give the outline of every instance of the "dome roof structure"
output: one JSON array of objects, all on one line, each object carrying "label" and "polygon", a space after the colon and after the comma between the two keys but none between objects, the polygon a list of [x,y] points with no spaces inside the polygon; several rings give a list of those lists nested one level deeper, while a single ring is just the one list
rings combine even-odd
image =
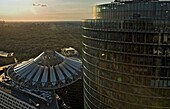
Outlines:
[{"label": "dome roof structure", "polygon": [[39,56],[34,59],[31,59],[27,61],[25,61],[12,67],[8,69],[8,76],[16,83],[22,86],[31,88],[48,90],[49,89],[55,89],[67,86],[67,85],[71,84],[80,78],[81,78],[82,74],[81,67],[82,69],[82,63],[79,59],[75,58],[71,58],[65,57],[57,52],[55,51],[44,51],[46,52],[42,52]]}]

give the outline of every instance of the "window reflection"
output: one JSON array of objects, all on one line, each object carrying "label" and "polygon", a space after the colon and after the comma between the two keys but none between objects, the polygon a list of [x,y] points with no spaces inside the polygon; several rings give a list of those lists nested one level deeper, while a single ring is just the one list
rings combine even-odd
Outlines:
[{"label": "window reflection", "polygon": [[170,26],[169,28],[170,20],[170,9],[170,2],[153,1],[143,2],[139,1],[137,2],[130,2],[120,3],[120,2],[108,4],[96,5],[96,19],[88,19],[83,22],[83,43],[84,75],[84,87],[86,88],[85,95],[86,105],[92,108],[115,108],[124,109],[124,105],[127,109],[152,109],[153,106],[157,108],[170,108],[169,102],[170,92],[169,94],[170,82]]}]

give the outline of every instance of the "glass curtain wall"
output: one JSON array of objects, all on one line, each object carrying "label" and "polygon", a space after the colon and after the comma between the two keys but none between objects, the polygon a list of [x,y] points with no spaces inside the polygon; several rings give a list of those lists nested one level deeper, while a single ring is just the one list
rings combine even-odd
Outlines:
[{"label": "glass curtain wall", "polygon": [[83,40],[83,53],[84,92],[84,103],[85,109],[154,109],[170,109],[170,1],[156,1],[139,1],[113,2],[105,4],[96,5],[95,10],[96,19],[89,19],[83,20],[83,34],[82,32]]}]

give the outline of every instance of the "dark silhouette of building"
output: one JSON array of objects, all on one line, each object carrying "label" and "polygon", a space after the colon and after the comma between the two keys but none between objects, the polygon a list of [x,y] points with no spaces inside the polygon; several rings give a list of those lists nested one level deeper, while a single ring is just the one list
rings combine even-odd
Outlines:
[{"label": "dark silhouette of building", "polygon": [[89,19],[83,20],[83,49],[83,57],[84,91],[84,105],[85,109],[155,109],[170,109],[170,1],[146,0],[119,0],[109,3],[99,4],[94,7],[94,19]]},{"label": "dark silhouette of building", "polygon": [[69,102],[69,104],[71,108],[72,109],[84,109],[84,107],[83,102],[84,104],[83,99],[83,82],[82,78],[80,79],[74,83],[68,86],[67,91],[67,98]]},{"label": "dark silhouette of building", "polygon": [[[64,100],[65,99],[67,102],[68,100],[68,103],[71,109],[84,109],[83,94],[83,78],[81,78],[74,83],[65,88],[62,89],[61,94],[65,89],[66,94],[62,96],[65,96]],[[76,49],[71,47],[66,47],[68,48],[62,48],[61,50],[61,54],[62,54],[67,57],[75,58],[79,58],[79,54]]]}]

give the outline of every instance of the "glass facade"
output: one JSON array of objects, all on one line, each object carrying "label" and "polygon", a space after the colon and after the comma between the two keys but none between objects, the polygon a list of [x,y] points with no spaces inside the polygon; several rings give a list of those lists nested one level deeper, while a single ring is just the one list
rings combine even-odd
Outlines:
[{"label": "glass facade", "polygon": [[84,108],[87,109],[156,109],[170,109],[170,1],[145,0],[141,1],[125,1],[113,2],[105,4],[96,5],[94,11],[95,19],[89,19],[83,20],[83,49],[83,56],[84,90]]},{"label": "glass facade", "polygon": [[39,109],[37,108],[36,108],[25,102],[24,102],[17,98],[11,95],[0,90],[0,109]]}]

